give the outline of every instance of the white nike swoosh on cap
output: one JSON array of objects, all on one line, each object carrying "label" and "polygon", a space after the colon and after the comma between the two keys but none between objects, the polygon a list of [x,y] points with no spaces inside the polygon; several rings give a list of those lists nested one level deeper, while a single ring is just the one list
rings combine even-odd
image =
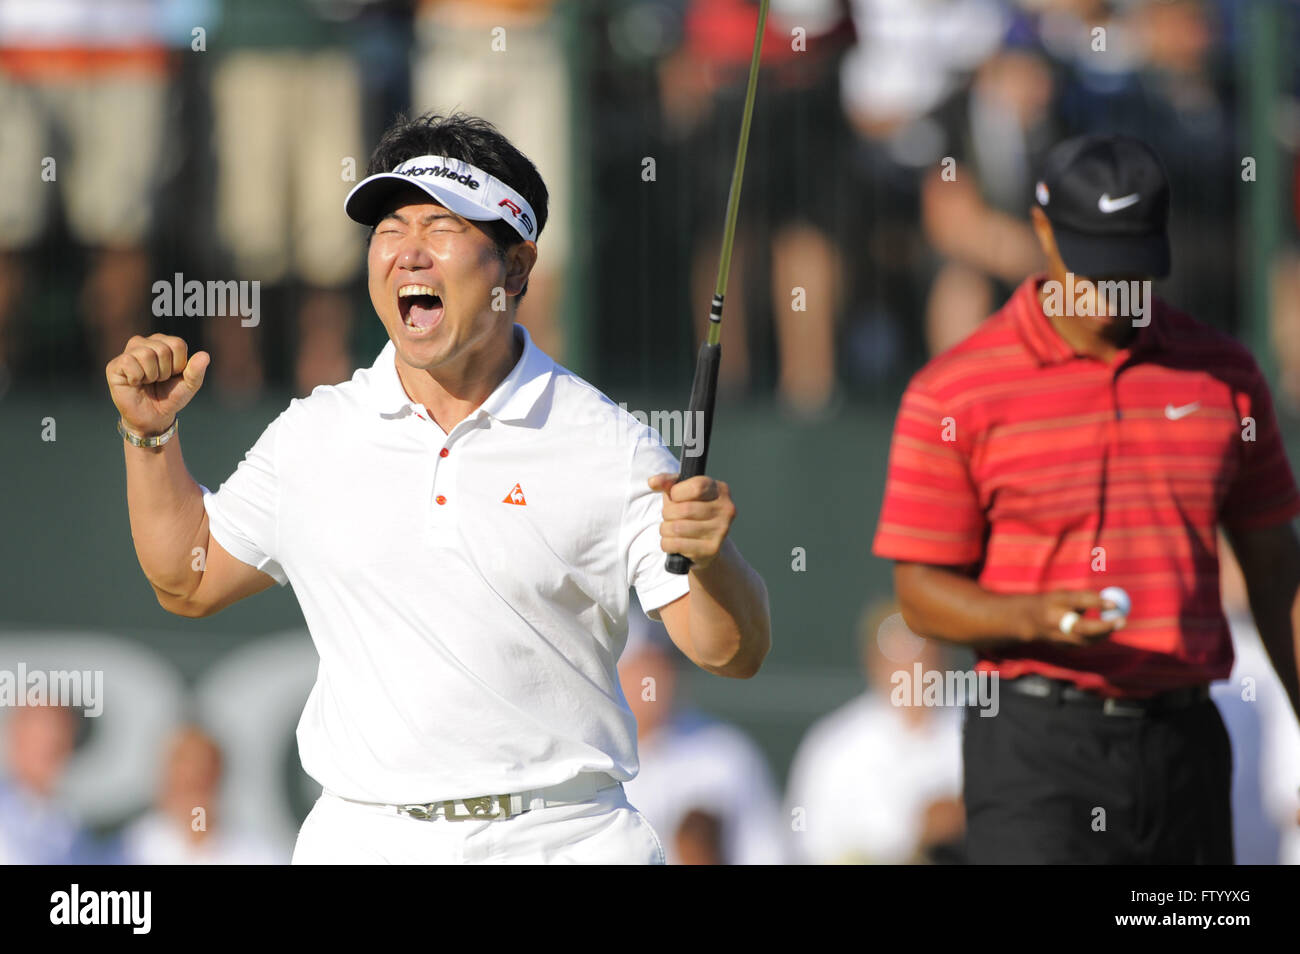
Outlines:
[{"label": "white nike swoosh on cap", "polygon": [[1180,419],[1198,410],[1201,406],[1199,400],[1189,404],[1177,407],[1171,404],[1167,404],[1165,408],[1165,416],[1171,421]]},{"label": "white nike swoosh on cap", "polygon": [[1107,214],[1115,212],[1133,205],[1138,202],[1140,197],[1138,193],[1134,193],[1114,199],[1111,199],[1107,193],[1103,193],[1098,200],[1098,207],[1101,212]]}]

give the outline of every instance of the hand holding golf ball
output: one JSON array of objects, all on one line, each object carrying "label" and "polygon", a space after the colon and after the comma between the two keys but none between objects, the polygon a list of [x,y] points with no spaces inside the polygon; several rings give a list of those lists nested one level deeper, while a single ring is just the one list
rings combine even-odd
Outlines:
[{"label": "hand holding golf ball", "polygon": [[1083,647],[1107,638],[1115,631],[1123,627],[1129,607],[1128,595],[1118,588],[1108,588],[1100,594],[1095,590],[1056,590],[1015,598],[1020,614],[1014,632],[1024,641],[1045,641]]}]

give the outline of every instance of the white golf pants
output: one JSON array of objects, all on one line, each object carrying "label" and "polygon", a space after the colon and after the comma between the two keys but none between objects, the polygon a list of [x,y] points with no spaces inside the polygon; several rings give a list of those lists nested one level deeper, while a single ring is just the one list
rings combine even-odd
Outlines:
[{"label": "white golf pants", "polygon": [[620,784],[597,793],[589,802],[539,808],[505,819],[452,821],[439,817],[428,821],[393,813],[391,809],[348,801],[329,793],[322,794],[300,828],[292,864],[464,864],[491,863],[664,864],[664,851],[657,835],[640,813],[628,802]]}]

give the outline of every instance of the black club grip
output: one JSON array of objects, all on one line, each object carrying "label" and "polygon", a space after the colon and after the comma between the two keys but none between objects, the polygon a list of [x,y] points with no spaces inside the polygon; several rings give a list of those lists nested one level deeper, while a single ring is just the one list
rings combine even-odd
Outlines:
[{"label": "black club grip", "polygon": [[[682,455],[680,461],[679,474],[682,481],[705,473],[714,411],[718,372],[721,355],[721,345],[704,343],[698,354],[687,419],[683,428],[693,427],[698,420],[703,425],[698,454],[689,455],[684,433]],[[675,575],[685,575],[691,567],[691,560],[679,554],[668,554],[664,568]]]}]

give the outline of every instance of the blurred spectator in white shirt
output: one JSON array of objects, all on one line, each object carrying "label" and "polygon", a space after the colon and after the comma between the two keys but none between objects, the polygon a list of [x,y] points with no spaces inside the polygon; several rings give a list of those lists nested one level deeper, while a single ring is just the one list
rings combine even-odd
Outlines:
[{"label": "blurred spectator in white shirt", "polygon": [[222,754],[215,741],[199,728],[185,725],[175,733],[168,747],[158,799],[153,809],[127,827],[123,836],[124,850],[130,863],[172,865],[223,865],[286,864],[289,858],[277,856],[271,848],[260,840],[240,832],[233,832],[219,822],[216,806],[222,773]]},{"label": "blurred spectator in white shirt", "polygon": [[641,811],[659,835],[669,864],[781,864],[784,860],[779,799],[763,754],[749,737],[738,728],[698,713],[676,708],[676,672],[681,656],[669,641],[662,625],[634,616],[628,643],[618,664],[622,689],[637,720],[640,772],[624,786],[629,801]]},{"label": "blurred spectator in white shirt", "polygon": [[[846,112],[862,134],[873,138],[883,132],[894,133],[938,107],[987,56],[996,51],[1006,25],[1006,13],[996,0],[852,0],[851,6],[858,42],[841,67],[842,96]],[[899,161],[908,161],[921,145],[919,134],[913,134],[911,143],[900,137],[894,144]],[[928,163],[930,156],[917,156],[916,166]]]},{"label": "blurred spectator in white shirt", "polygon": [[1221,587],[1224,610],[1230,625],[1236,657],[1229,681],[1213,686],[1212,695],[1221,712],[1232,743],[1233,757],[1232,814],[1236,864],[1300,864],[1300,797],[1300,726],[1253,623],[1241,570],[1225,538],[1220,538]]},{"label": "blurred spectator in white shirt", "polygon": [[90,864],[111,863],[117,860],[109,846],[97,844],[75,816],[61,805],[57,797],[57,787],[74,749],[77,729],[75,713],[68,708],[53,706],[21,706],[12,710],[6,724],[6,777],[0,781],[0,864]]},{"label": "blurred spectator in white shirt", "polygon": [[917,662],[925,672],[947,668],[938,644],[910,633],[899,614],[868,611],[860,631],[862,660],[871,689],[814,724],[802,742],[792,764],[787,799],[793,822],[792,840],[797,860],[807,863],[867,863],[896,864],[960,860],[960,844],[964,830],[964,812],[961,801],[961,709],[957,707],[894,706],[891,702],[891,680],[897,669],[911,674]]}]

